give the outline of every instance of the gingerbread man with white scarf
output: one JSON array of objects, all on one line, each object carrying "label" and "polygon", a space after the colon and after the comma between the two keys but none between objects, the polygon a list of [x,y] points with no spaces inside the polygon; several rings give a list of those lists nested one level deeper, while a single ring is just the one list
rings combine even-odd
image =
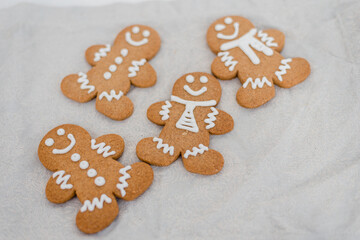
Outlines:
[{"label": "gingerbread man with white scarf", "polygon": [[219,19],[212,23],[207,32],[207,41],[210,48],[217,56],[211,65],[211,69],[214,75],[223,80],[229,80],[238,77],[242,84],[236,95],[236,99],[241,106],[248,108],[255,108],[260,106],[272,99],[275,95],[275,91],[274,84],[283,88],[290,88],[300,83],[306,79],[310,73],[310,65],[304,58],[285,58],[279,53],[283,48],[285,40],[284,34],[278,30],[272,29],[262,31],[257,29],[248,19],[238,16],[228,16]]},{"label": "gingerbread man with white scarf", "polygon": [[127,118],[133,113],[133,103],[126,95],[130,89],[131,84],[137,87],[145,88],[152,86],[156,83],[156,72],[148,62],[150,59],[154,57],[160,48],[160,38],[157,32],[153,29],[147,26],[141,25],[133,25],[126,28],[118,34],[112,46],[110,44],[102,45],[95,45],[88,48],[85,55],[87,62],[93,67],[86,73],[71,74],[63,79],[61,85],[61,89],[64,95],[71,99],[82,103],[87,102],[96,97],[96,109],[106,116],[115,120],[122,120]]},{"label": "gingerbread man with white scarf", "polygon": [[119,211],[116,197],[129,201],[135,199],[148,189],[153,180],[153,172],[151,167],[147,164],[142,162],[138,162],[131,165],[125,166],[115,160],[122,155],[124,148],[124,142],[121,136],[114,134],[104,135],[92,140],[90,134],[84,129],[76,125],[66,124],[57,127],[48,132],[41,141],[38,150],[38,155],[41,162],[46,168],[54,172],[47,183],[46,190],[46,196],[48,200],[54,203],[63,203],[71,199],[76,195],[83,205],[76,216],[76,223],[79,229],[86,233],[95,233],[105,228],[113,222]]},{"label": "gingerbread man with white scarf", "polygon": [[184,75],[175,82],[170,100],[156,103],[150,106],[147,112],[148,119],[157,125],[165,125],[158,137],[153,137],[142,139],[138,144],[136,150],[138,156],[141,160],[153,165],[161,166],[165,166],[169,165],[177,159],[181,153],[184,166],[188,171],[199,174],[210,175],[218,173],[222,169],[224,162],[223,156],[218,152],[209,148],[210,134],[218,135],[230,132],[233,128],[234,123],[232,117],[225,112],[216,108],[221,96],[221,87],[217,79],[210,74],[199,72]]}]

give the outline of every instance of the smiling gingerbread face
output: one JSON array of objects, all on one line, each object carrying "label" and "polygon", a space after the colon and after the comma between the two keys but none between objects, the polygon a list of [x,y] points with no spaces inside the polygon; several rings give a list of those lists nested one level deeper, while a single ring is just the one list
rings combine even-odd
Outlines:
[{"label": "smiling gingerbread face", "polygon": [[215,100],[217,103],[220,99],[221,95],[221,88],[220,84],[216,78],[209,74],[200,72],[196,72],[194,73],[190,73],[184,75],[175,82],[172,92],[172,95],[179,97],[185,100],[196,101],[204,101]]},{"label": "smiling gingerbread face", "polygon": [[149,27],[144,25],[132,25],[127,27],[119,33],[116,39],[113,46],[120,45],[127,48],[130,52],[134,52],[139,54],[139,57],[149,59],[155,56],[160,48],[160,44],[161,42],[160,37],[156,31]]},{"label": "smiling gingerbread face", "polygon": [[227,49],[220,49],[223,44],[237,39],[249,32],[254,26],[248,19],[238,16],[227,16],[217,20],[213,23],[211,25],[208,30],[207,34],[207,38],[208,44],[212,51],[216,53],[220,51],[229,50]]},{"label": "smiling gingerbread face", "polygon": [[74,125],[62,125],[47,133],[40,143],[38,151],[40,156],[41,156],[40,160],[47,168],[55,171],[60,168],[64,168],[64,164],[66,164],[66,159],[70,156],[71,159],[76,160],[77,156],[76,154],[71,154],[86,145],[86,143],[90,141],[90,136],[87,131],[79,127],[75,127]]}]

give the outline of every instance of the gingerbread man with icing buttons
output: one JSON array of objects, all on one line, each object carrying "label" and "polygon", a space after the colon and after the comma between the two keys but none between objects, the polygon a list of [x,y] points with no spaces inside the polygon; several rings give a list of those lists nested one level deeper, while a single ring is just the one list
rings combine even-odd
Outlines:
[{"label": "gingerbread man with icing buttons", "polygon": [[128,166],[124,166],[115,160],[122,155],[124,148],[124,141],[119,135],[111,134],[92,139],[87,131],[79,126],[67,124],[55,128],[46,134],[40,143],[38,150],[39,159],[46,168],[54,172],[52,176],[49,180],[46,187],[46,195],[49,201],[56,203],[63,203],[69,200],[76,195],[82,204],[76,218],[76,223],[79,229],[86,233],[95,233],[110,225],[118,214],[118,205],[115,197],[127,200],[133,200],[142,194],[151,184],[153,180],[153,172],[151,167],[147,163],[139,162]]},{"label": "gingerbread man with icing buttons", "polygon": [[87,62],[93,67],[86,73],[71,74],[63,79],[61,85],[61,89],[64,95],[71,99],[81,103],[87,102],[96,97],[96,109],[108,117],[115,120],[122,120],[127,118],[133,113],[133,103],[126,95],[130,89],[131,84],[137,87],[145,88],[152,86],[156,83],[157,76],[155,71],[148,61],[155,56],[160,48],[160,38],[157,32],[153,29],[147,26],[141,25],[131,25],[120,32],[116,38],[113,45],[95,45],[88,48],[85,55]]},{"label": "gingerbread man with icing buttons", "polygon": [[310,73],[310,65],[304,58],[284,58],[279,52],[283,49],[285,38],[283,33],[275,29],[259,30],[247,19],[239,16],[228,16],[219,19],[212,23],[207,32],[207,41],[210,48],[217,56],[211,65],[211,69],[214,75],[222,80],[226,80],[238,77],[242,83],[242,87],[237,92],[236,99],[241,106],[248,108],[255,108],[260,106],[272,99],[275,95],[275,91],[274,84],[283,88],[290,88],[303,81],[307,78]]},{"label": "gingerbread man with icing buttons", "polygon": [[218,152],[209,148],[210,134],[220,135],[232,131],[234,123],[232,117],[223,111],[216,108],[221,96],[221,87],[217,79],[210,74],[199,72],[184,75],[175,82],[170,100],[156,103],[150,106],[147,112],[147,116],[153,123],[164,126],[159,136],[142,139],[138,144],[136,150],[139,159],[153,165],[162,166],[167,166],[176,160],[181,153],[184,166],[188,171],[199,174],[210,175],[218,173],[222,169],[224,162],[223,156]]}]

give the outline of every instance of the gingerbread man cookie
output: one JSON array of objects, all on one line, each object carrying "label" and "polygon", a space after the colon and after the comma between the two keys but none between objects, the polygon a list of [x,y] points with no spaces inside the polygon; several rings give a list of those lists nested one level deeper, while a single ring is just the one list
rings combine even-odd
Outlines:
[{"label": "gingerbread man cookie", "polygon": [[261,30],[256,29],[252,23],[245,18],[238,16],[228,16],[216,20],[209,28],[207,34],[207,42],[211,49],[217,56],[211,65],[211,69],[214,75],[221,79],[226,80],[238,77],[242,83],[242,87],[237,92],[236,99],[241,106],[248,108],[255,108],[260,106],[272,99],[275,95],[275,91],[274,84],[280,87],[287,88],[292,87],[306,79],[310,73],[310,65],[304,58],[284,58],[279,52],[283,49],[285,38],[283,33],[275,29]]},{"label": "gingerbread man cookie", "polygon": [[190,172],[207,175],[216,174],[222,169],[224,162],[223,156],[218,152],[209,148],[210,134],[220,135],[232,131],[234,123],[232,117],[223,111],[216,108],[221,96],[221,87],[217,79],[210,74],[199,72],[184,75],[175,82],[170,100],[156,103],[150,106],[147,112],[147,117],[154,123],[160,125],[164,125],[159,137],[153,137],[142,139],[138,144],[136,150],[138,156],[141,160],[153,165],[162,166],[167,166],[176,160],[181,153],[184,166]]},{"label": "gingerbread man cookie", "polygon": [[61,85],[61,89],[64,95],[71,99],[81,103],[87,102],[96,97],[96,109],[105,115],[115,120],[122,120],[130,116],[133,111],[133,103],[126,95],[132,85],[143,88],[153,86],[156,82],[157,77],[155,71],[148,61],[155,56],[160,48],[160,38],[157,32],[153,29],[147,26],[139,25],[133,25],[126,28],[118,34],[112,47],[108,44],[104,45],[95,45],[88,48],[85,55],[87,62],[93,66],[86,74],[81,72],[77,74],[71,74],[63,79]]},{"label": "gingerbread man cookie", "polygon": [[76,223],[79,229],[86,233],[95,233],[110,225],[118,214],[118,205],[115,197],[127,200],[133,200],[143,193],[151,184],[153,180],[153,173],[152,169],[148,164],[140,162],[128,166],[124,166],[115,160],[120,157],[124,149],[124,141],[119,135],[111,134],[92,139],[87,131],[79,126],[67,124],[55,128],[46,134],[40,143],[38,150],[39,159],[46,168],[54,172],[52,176],[49,180],[46,187],[46,195],[49,201],[56,203],[63,203],[71,199],[76,194],[82,204],[76,218]]}]

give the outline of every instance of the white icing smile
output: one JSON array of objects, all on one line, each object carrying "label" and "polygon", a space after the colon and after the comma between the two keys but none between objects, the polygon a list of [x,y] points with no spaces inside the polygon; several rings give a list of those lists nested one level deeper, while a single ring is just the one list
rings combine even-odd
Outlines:
[{"label": "white icing smile", "polygon": [[53,149],[53,154],[64,154],[70,151],[74,146],[76,142],[76,141],[73,135],[72,134],[68,134],[67,136],[70,141],[71,141],[69,145],[65,148],[61,149]]},{"label": "white icing smile", "polygon": [[[233,25],[235,30],[234,30],[233,34],[229,35],[227,35],[220,33],[217,34],[217,38],[221,39],[230,40],[231,40],[237,37],[239,33],[239,23],[237,22],[236,21]],[[219,26],[218,29],[221,29]]]},{"label": "white icing smile", "polygon": [[195,91],[191,89],[188,85],[184,85],[184,87],[183,87],[186,92],[193,96],[198,96],[206,92],[207,90],[207,88],[205,87],[203,87],[199,90]]},{"label": "white icing smile", "polygon": [[[144,30],[142,33],[142,35],[145,37],[139,41],[137,41],[133,40],[131,36],[131,32],[126,32],[125,34],[125,38],[127,42],[131,45],[136,46],[141,46],[148,43],[148,37],[150,36],[150,32],[148,30]],[[138,26],[134,26],[132,29],[132,31],[135,35],[136,34],[140,32],[140,28]]]}]

